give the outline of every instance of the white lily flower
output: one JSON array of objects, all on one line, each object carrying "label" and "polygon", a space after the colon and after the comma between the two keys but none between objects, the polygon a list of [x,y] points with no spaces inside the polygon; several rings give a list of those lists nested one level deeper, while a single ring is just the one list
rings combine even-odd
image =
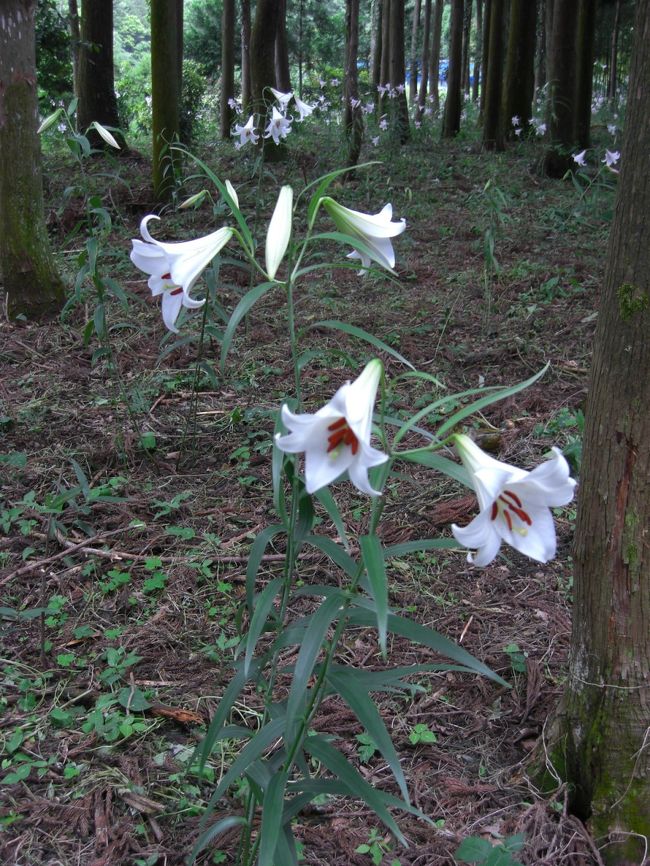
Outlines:
[{"label": "white lily flower", "polygon": [[617,126],[614,124],[607,124],[607,129],[609,134],[613,136],[615,136],[617,132]]},{"label": "white lily flower", "polygon": [[521,125],[521,121],[519,116],[518,115],[514,115],[511,119],[511,124],[512,122],[513,127],[520,127]]},{"label": "white lily flower", "polygon": [[[205,302],[192,300],[189,295],[193,286],[205,268],[231,238],[233,231],[230,227],[224,227],[207,236],[183,242],[160,242],[150,235],[147,224],[152,219],[160,219],[156,215],[150,214],[143,218],[140,224],[140,230],[143,240],[133,239],[130,258],[137,268],[150,275],[148,285],[154,295],[165,293],[174,298],[182,294],[178,301],[166,301],[170,310],[175,306],[177,316],[181,305],[192,308],[200,307]],[[165,297],[163,298],[163,314],[165,309]]]},{"label": "white lily flower", "polygon": [[282,115],[274,105],[272,111],[272,116],[266,128],[264,138],[273,138],[275,144],[280,145],[280,140],[286,138],[291,131],[291,120]]},{"label": "white lily flower", "polygon": [[554,456],[529,472],[494,459],[484,452],[466,435],[455,435],[455,443],[463,463],[469,472],[481,511],[466,527],[451,526],[454,537],[464,546],[478,552],[474,555],[468,553],[468,561],[482,567],[490,563],[496,556],[503,541],[532,559],[544,563],[553,558],[556,552],[556,537],[551,508],[567,504],[573,497],[576,481],[569,476],[569,466],[559,449],[553,447]]},{"label": "white lily flower", "polygon": [[389,202],[379,213],[373,215],[355,211],[342,206],[330,197],[324,197],[321,201],[339,230],[363,241],[370,251],[369,253],[354,250],[347,258],[360,259],[364,270],[369,268],[371,260],[391,271],[395,263],[395,255],[390,239],[402,233],[406,227],[405,219],[392,222],[392,206]]},{"label": "white lily flower", "polygon": [[613,166],[619,161],[620,157],[620,152],[616,151],[612,152],[606,149],[605,153],[605,157],[602,161],[609,169]]},{"label": "white lily flower", "polygon": [[159,276],[151,276],[148,282],[153,297],[162,294],[162,314],[163,322],[170,331],[178,334],[178,329],[175,324],[182,307],[197,309],[202,307],[205,301],[193,299],[183,291],[183,287],[177,285],[171,281],[170,273]]},{"label": "white lily flower", "polygon": [[573,160],[578,166],[585,167],[586,165],[585,154],[586,156],[586,149],[581,152],[573,155]]},{"label": "white lily flower", "polygon": [[382,374],[382,363],[377,358],[368,363],[357,379],[341,386],[329,402],[314,414],[295,415],[284,404],[281,411],[282,421],[290,431],[287,435],[276,434],[277,448],[288,453],[305,452],[305,476],[306,490],[310,494],[326,486],[347,471],[351,482],[362,492],[371,495],[382,495],[370,486],[368,470],[385,462],[389,456],[370,446],[373,410],[377,390]]},{"label": "white lily flower", "polygon": [[541,137],[545,135],[547,130],[547,126],[546,123],[539,123],[536,127],[536,134]]},{"label": "white lily flower", "polygon": [[293,96],[293,92],[283,93],[272,87],[270,87],[271,92],[275,98],[280,104],[283,111],[285,111],[289,102]]},{"label": "white lily flower", "polygon": [[274,279],[280,264],[286,252],[291,235],[292,219],[293,192],[291,186],[282,186],[267,232],[265,253],[266,269],[270,279]]},{"label": "white lily flower", "polygon": [[240,136],[240,141],[235,143],[236,149],[239,149],[249,142],[256,144],[260,135],[254,131],[254,116],[251,115],[245,125],[236,124],[234,128],[233,135],[237,135]]},{"label": "white lily flower", "polygon": [[309,116],[314,112],[314,107],[307,104],[294,95],[295,103],[299,113],[298,121],[301,122],[305,119],[304,118]]}]

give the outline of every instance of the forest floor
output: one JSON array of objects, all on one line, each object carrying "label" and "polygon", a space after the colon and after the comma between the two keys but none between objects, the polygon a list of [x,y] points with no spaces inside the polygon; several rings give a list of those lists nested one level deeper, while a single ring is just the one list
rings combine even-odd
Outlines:
[{"label": "forest floor", "polygon": [[[141,217],[152,208],[147,161],[135,154],[110,166],[93,163],[88,175],[114,222],[100,267],[136,298],[126,311],[113,302],[109,315],[115,366],[112,371],[82,334],[96,302],[88,295],[61,322],[0,324],[0,580],[2,607],[0,862],[18,866],[172,866],[183,863],[199,832],[200,816],[229,755],[217,752],[203,778],[192,769],[192,755],[230,677],[248,553],[255,534],[274,521],[271,488],[272,417],[293,385],[279,298],[266,295],[239,329],[223,375],[218,372],[219,341],[207,338],[195,407],[196,341],[176,341],[163,327],[157,303],[127,257]],[[309,412],[320,405],[371,356],[367,345],[316,323],[327,318],[349,321],[382,339],[418,368],[438,377],[447,392],[520,382],[550,363],[539,382],[468,421],[475,437],[501,459],[530,469],[556,444],[579,464],[581,419],[613,200],[611,175],[580,197],[572,182],[545,180],[537,170],[543,147],[537,142],[516,143],[504,154],[489,154],[464,136],[450,145],[422,135],[402,153],[369,149],[364,157],[384,159],[333,193],[345,204],[373,213],[389,200],[408,230],[395,240],[398,279],[334,269],[301,284],[297,313],[303,347],[319,350],[303,368],[304,403]],[[383,695],[380,706],[399,753],[414,804],[435,823],[397,815],[410,847],[396,846],[369,810],[352,800],[330,799],[300,816],[295,827],[305,864],[328,866],[448,866],[464,837],[484,838],[496,846],[516,834],[525,834],[517,859],[526,864],[598,865],[598,843],[568,810],[564,785],[543,798],[526,771],[532,755],[543,755],[546,725],[562,694],[569,641],[572,591],[571,549],[575,504],[557,512],[558,558],[543,567],[507,549],[486,569],[472,568],[456,550],[406,556],[390,564],[390,604],[456,641],[508,681],[511,687],[452,670],[429,674],[412,696]],[[392,483],[380,532],[387,544],[449,533],[451,522],[466,523],[475,512],[474,496],[418,466]],[[261,239],[281,182],[300,186],[336,166],[337,148],[324,141],[269,167],[272,177],[259,186],[252,175],[252,155],[216,145],[201,152],[205,161],[237,187],[243,211],[259,206]],[[84,208],[79,196],[63,194],[78,178],[62,153],[46,157],[47,208],[62,267],[73,283],[84,237],[68,235]],[[364,739],[362,728],[342,701],[329,698],[314,727],[332,734],[370,783],[394,790],[386,765]],[[192,237],[215,229],[214,217],[205,210],[173,212],[154,228],[159,238]],[[365,500],[346,481],[332,488],[352,538],[363,531]],[[248,274],[225,261],[218,278],[218,300],[231,311],[248,286]],[[381,663],[373,629],[346,643],[347,660],[373,668]],[[338,580],[324,556],[309,554],[301,561],[300,580]],[[396,639],[389,648],[391,664],[431,661],[433,653]],[[431,402],[437,392],[416,383],[392,406],[396,413]],[[234,837],[225,834],[198,862],[233,864]],[[245,694],[235,708],[241,723],[255,726],[258,704]],[[485,232],[494,233],[498,272],[485,278]],[[281,547],[262,563],[260,587],[279,566]],[[233,789],[220,814],[241,811],[240,790]],[[395,357],[384,356],[389,377],[403,372]],[[324,511],[317,532],[335,534]],[[199,312],[182,333],[198,333]]]}]

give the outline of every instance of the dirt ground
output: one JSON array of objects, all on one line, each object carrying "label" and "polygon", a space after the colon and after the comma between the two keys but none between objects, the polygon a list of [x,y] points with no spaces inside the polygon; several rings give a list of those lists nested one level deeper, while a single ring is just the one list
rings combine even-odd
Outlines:
[{"label": "dirt ground", "polygon": [[[229,680],[248,552],[255,534],[274,521],[270,473],[273,414],[290,390],[292,378],[280,300],[267,295],[241,325],[223,376],[218,372],[219,339],[207,337],[195,404],[196,342],[172,346],[145,284],[128,262],[129,241],[150,205],[146,161],[134,160],[122,167],[130,185],[111,184],[102,194],[115,219],[104,266],[141,303],[111,308],[112,370],[81,333],[94,304],[87,297],[62,323],[0,325],[0,575],[2,626],[0,861],[18,866],[172,866],[183,863],[199,831],[200,815],[229,755],[215,753],[212,780],[191,773],[191,755]],[[472,433],[499,458],[530,469],[557,443],[578,460],[580,423],[606,248],[612,192],[598,188],[580,200],[571,183],[545,180],[536,172],[540,146],[526,143],[502,155],[486,154],[464,139],[450,145],[422,139],[403,157],[389,157],[334,194],[352,207],[375,212],[388,200],[409,228],[395,243],[398,279],[337,270],[307,277],[297,296],[301,347],[320,350],[303,368],[304,404],[313,410],[371,356],[369,347],[315,322],[338,318],[370,331],[453,391],[521,381],[550,363],[541,381],[470,420]],[[456,551],[402,557],[390,566],[390,604],[458,642],[508,681],[512,688],[458,672],[431,673],[413,696],[383,695],[380,706],[399,753],[414,804],[436,824],[397,815],[410,847],[397,847],[368,809],[351,800],[331,799],[300,816],[296,829],[306,865],[344,866],[390,865],[449,866],[463,837],[481,837],[495,843],[522,832],[521,863],[584,866],[601,863],[597,840],[569,813],[563,785],[544,799],[527,773],[531,755],[542,755],[546,724],[562,693],[570,632],[574,506],[557,513],[558,558],[544,567],[507,550],[487,569],[475,569]],[[476,511],[469,492],[420,468],[410,468],[392,484],[380,533],[386,544],[449,533],[450,522],[466,523]],[[343,703],[330,697],[315,726],[340,737],[339,745],[371,783],[393,791],[393,779],[380,756],[360,757],[362,728]],[[49,221],[64,269],[74,277],[82,236],[66,237],[75,220],[74,204],[60,205],[66,170],[62,157],[51,157],[47,175]],[[317,150],[274,171],[260,209],[265,221],[284,175],[311,178],[330,167]],[[364,527],[364,500],[345,482],[333,488],[353,539]],[[230,312],[248,286],[248,276],[226,261],[218,277],[220,303]],[[345,644],[346,660],[374,668],[382,666],[373,631],[360,631]],[[218,171],[238,184],[243,207],[257,201],[258,189],[230,154],[221,158]],[[190,237],[214,226],[207,211],[170,217],[167,236]],[[338,579],[324,555],[304,553],[299,578],[307,583]],[[392,665],[431,661],[432,653],[399,639],[389,647]],[[418,384],[404,388],[390,407],[395,414],[425,405],[432,397]],[[234,836],[224,835],[199,861],[233,863]],[[485,277],[484,237],[492,225],[499,271]],[[239,723],[254,726],[258,707],[253,693],[236,705]],[[280,545],[264,560],[259,586],[275,574],[283,550]],[[220,806],[220,815],[241,813],[235,790]],[[504,194],[502,214],[489,201],[488,180]],[[150,705],[141,712],[124,695],[145,694]],[[411,742],[415,725],[426,726],[428,742]],[[403,372],[395,358],[384,356],[389,377]],[[317,532],[334,535],[324,512]],[[182,333],[198,333],[199,313]],[[375,839],[372,851],[355,850]]]}]

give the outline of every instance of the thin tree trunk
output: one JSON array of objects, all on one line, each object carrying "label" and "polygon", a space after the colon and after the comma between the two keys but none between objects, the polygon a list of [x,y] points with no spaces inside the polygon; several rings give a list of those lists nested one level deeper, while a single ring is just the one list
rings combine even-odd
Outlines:
[{"label": "thin tree trunk", "polygon": [[38,125],[38,108],[35,59],[35,0],[4,0],[0,22],[0,270],[3,274],[8,314],[11,319],[19,315],[36,319],[57,314],[64,302],[64,285],[55,267],[45,225],[42,184],[40,140],[36,132]]},{"label": "thin tree trunk", "polygon": [[234,55],[235,39],[235,0],[223,0],[221,36],[221,81],[220,104],[220,133],[222,139],[227,140],[231,138],[231,128],[236,114],[231,106],[231,102],[234,98],[235,92],[234,83],[235,59]]},{"label": "thin tree trunk", "polygon": [[174,176],[178,158],[169,146],[179,138],[180,124],[180,95],[178,89],[178,38],[176,30],[178,23],[178,14],[175,0],[151,0],[151,53],[152,89],[153,178],[154,194],[157,200],[162,201],[170,198],[174,185]]},{"label": "thin tree trunk", "polygon": [[579,6],[577,32],[576,87],[575,139],[579,148],[585,149],[590,147],[591,108],[593,84],[593,75],[596,5],[595,0],[579,0]]},{"label": "thin tree trunk", "polygon": [[492,6],[492,0],[485,0],[482,40],[481,79],[481,86],[479,98],[479,123],[483,122],[485,110],[486,90],[487,73],[489,52],[490,49],[489,40]]},{"label": "thin tree trunk", "polygon": [[502,137],[513,139],[515,135],[511,117],[518,116],[522,129],[527,129],[532,113],[532,105],[534,90],[535,41],[537,17],[536,0],[510,0],[510,19],[508,45],[503,87],[500,124]]},{"label": "thin tree trunk", "polygon": [[612,101],[616,98],[617,82],[618,48],[618,42],[620,23],[621,0],[616,0],[614,23],[611,38],[608,86],[607,96]]},{"label": "thin tree trunk", "polygon": [[424,110],[427,92],[430,51],[430,40],[432,0],[425,0],[424,20],[423,29],[423,45],[421,61],[421,74],[420,87],[418,95],[418,105],[420,113]]},{"label": "thin tree trunk", "polygon": [[464,94],[469,95],[470,91],[470,44],[472,16],[472,0],[466,0],[464,8],[463,25],[462,60],[462,70],[461,89]]},{"label": "thin tree trunk", "polygon": [[483,38],[483,0],[476,0],[476,46],[472,87],[472,101],[477,104],[479,97],[479,88],[480,74],[482,66]]},{"label": "thin tree trunk", "polygon": [[417,95],[418,62],[417,51],[418,37],[421,14],[421,0],[415,0],[412,21],[410,60],[410,70],[409,97],[412,104],[415,104]]},{"label": "thin tree trunk", "polygon": [[250,0],[241,0],[241,68],[242,106],[246,114],[250,108],[252,101],[250,57],[251,31],[251,15]]},{"label": "thin tree trunk", "polygon": [[299,0],[298,15],[298,50],[297,54],[298,66],[298,89],[299,97],[302,98],[303,94],[303,35],[304,13],[304,0]]},{"label": "thin tree trunk", "polygon": [[447,82],[447,92],[442,129],[442,138],[448,138],[454,137],[460,129],[461,101],[462,49],[462,37],[464,4],[463,0],[452,0],[451,12],[449,56],[449,62]]},{"label": "thin tree trunk", "polygon": [[[260,128],[265,129],[271,115],[269,87],[275,87],[275,55],[276,33],[279,15],[279,0],[257,0],[250,45],[251,65],[252,109],[260,115]],[[286,150],[283,144],[276,146],[272,144],[264,149],[264,158],[271,161],[283,159]],[[260,135],[259,146],[263,147],[265,141]]]},{"label": "thin tree trunk", "polygon": [[287,93],[291,91],[291,87],[286,24],[286,15],[287,7],[286,0],[277,0],[277,27],[275,41],[275,84],[277,89],[282,92]]},{"label": "thin tree trunk", "polygon": [[486,93],[483,120],[483,144],[486,149],[504,150],[505,145],[500,115],[503,69],[503,46],[504,4],[503,0],[492,0],[490,13],[489,48],[487,67],[487,74],[485,86]]},{"label": "thin tree trunk", "polygon": [[[109,127],[119,127],[119,119],[114,84],[113,33],[113,0],[82,0],[81,9],[79,62],[78,70],[79,98],[77,113],[78,130],[85,132],[94,121]],[[109,147],[93,129],[88,136],[93,146],[98,149]],[[125,145],[123,136],[119,132],[115,136],[121,147]]]},{"label": "thin tree trunk", "polygon": [[346,0],[346,61],[344,90],[345,102],[346,133],[348,138],[348,150],[347,165],[355,166],[358,162],[363,140],[363,114],[359,105],[358,78],[358,70],[357,66],[359,37],[359,0]]},{"label": "thin tree trunk", "polygon": [[[546,70],[545,78],[550,90],[551,84],[551,77],[552,73],[551,66],[552,41],[553,37],[553,24],[556,0],[546,0],[545,13],[545,33],[546,37],[545,48]],[[551,96],[547,95],[547,102]]]},{"label": "thin tree trunk", "polygon": [[442,28],[442,18],[444,6],[444,0],[435,0],[433,19],[431,53],[428,78],[429,78],[429,92],[433,111],[437,114],[440,109],[439,86],[439,74]]},{"label": "thin tree trunk", "polygon": [[539,9],[537,35],[536,54],[535,77],[534,91],[536,98],[547,82],[546,71],[546,8],[547,0],[540,0]]},{"label": "thin tree trunk", "polygon": [[650,268],[650,151],[647,144],[650,139],[650,3],[637,2],[621,169],[590,376],[574,552],[574,604],[569,675],[553,736],[559,736],[548,755],[568,783],[571,811],[586,822],[592,835],[599,839],[602,861],[613,866],[645,862],[650,826],[650,554],[649,536],[650,518],[650,340],[650,299],[648,279]]},{"label": "thin tree trunk", "polygon": [[374,91],[376,94],[376,89],[381,82],[380,77],[382,49],[382,5],[381,0],[371,0],[371,26],[370,59],[371,83]]},{"label": "thin tree trunk", "polygon": [[[380,85],[385,87],[390,85],[390,45],[391,39],[390,22],[391,0],[382,0],[381,13],[381,50],[380,73]],[[386,111],[388,100],[388,94],[378,94],[377,109],[379,115],[383,115]]]},{"label": "thin tree trunk", "polygon": [[68,12],[72,62],[73,74],[73,94],[78,97],[79,91],[79,68],[80,32],[77,0],[68,0]]}]

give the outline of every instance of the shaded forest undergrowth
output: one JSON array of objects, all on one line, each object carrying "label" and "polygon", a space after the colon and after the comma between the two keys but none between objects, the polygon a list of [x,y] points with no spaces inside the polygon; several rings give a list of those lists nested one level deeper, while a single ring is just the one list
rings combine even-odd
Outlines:
[{"label": "shaded forest undergrowth", "polygon": [[[110,312],[111,336],[119,378],[83,344],[82,330],[93,303],[74,309],[64,323],[3,325],[0,367],[2,501],[0,551],[2,604],[28,613],[15,621],[4,611],[0,736],[4,737],[0,857],[7,864],[181,864],[196,837],[202,808],[232,755],[225,744],[201,779],[191,756],[230,676],[247,557],[254,535],[274,520],[270,476],[273,414],[291,389],[292,374],[277,297],[263,300],[240,328],[223,377],[218,372],[219,343],[207,339],[195,405],[196,343],[171,349],[156,303],[127,258],[140,218],[151,209],[147,161],[131,156],[118,167],[127,184],[101,179],[99,163],[90,175],[113,214],[112,244],[103,267],[141,302]],[[427,139],[410,145],[408,157],[383,153],[384,164],[364,170],[335,194],[348,206],[374,213],[388,200],[408,229],[395,243],[399,280],[338,270],[302,284],[297,311],[303,347],[319,350],[302,371],[306,409],[312,412],[371,355],[367,347],[314,323],[340,318],[375,334],[453,391],[524,380],[550,361],[550,370],[536,385],[471,420],[475,437],[501,459],[530,468],[556,443],[577,464],[583,402],[612,202],[611,191],[597,185],[581,200],[570,182],[547,181],[536,172],[540,146],[528,142],[505,155],[484,154],[466,139],[444,146]],[[598,849],[583,826],[567,813],[564,788],[545,801],[526,776],[527,759],[543,750],[544,725],[562,690],[570,629],[571,577],[570,547],[575,514],[570,506],[558,514],[559,556],[542,567],[507,549],[487,570],[474,569],[455,551],[405,557],[390,566],[390,604],[457,641],[511,683],[512,689],[454,671],[421,677],[412,697],[384,695],[380,706],[402,760],[414,804],[435,821],[435,828],[406,816],[400,822],[411,847],[396,848],[359,803],[330,799],[300,816],[297,830],[306,864],[437,866],[454,863],[453,852],[467,835],[494,842],[521,832],[527,841],[516,857],[525,864],[597,864]],[[449,532],[450,522],[466,523],[474,513],[474,496],[444,479],[436,490],[417,468],[390,488],[381,533],[388,544]],[[219,156],[219,174],[236,185],[243,209],[259,202],[261,239],[282,181],[299,186],[329,169],[326,146],[271,168],[275,178],[258,186],[246,157]],[[329,698],[318,720],[318,730],[333,733],[370,783],[391,788],[390,774],[346,705]],[[51,226],[72,279],[82,237],[65,238],[79,216],[75,197],[61,205],[68,169],[63,157],[50,157],[48,188]],[[217,227],[207,211],[171,213],[162,224],[168,238],[203,235]],[[248,287],[248,276],[226,260],[218,276],[219,300],[230,311]],[[344,648],[348,661],[374,668],[382,665],[374,632],[361,630]],[[352,535],[363,532],[361,499],[346,482],[333,489]],[[304,552],[298,578],[306,583],[337,579],[317,552]],[[395,639],[389,649],[391,664],[431,661],[432,653]],[[253,692],[236,705],[237,723],[255,727],[261,703]],[[225,835],[201,862],[232,863],[233,840]],[[283,556],[281,547],[266,555],[261,580],[270,579]],[[433,399],[420,383],[409,395],[409,406],[425,405]],[[485,258],[486,232],[494,237],[498,271]],[[396,360],[385,357],[389,376],[402,372]],[[316,532],[334,533],[324,512]],[[228,809],[242,809],[235,789]],[[201,314],[185,330],[196,335]]]}]

